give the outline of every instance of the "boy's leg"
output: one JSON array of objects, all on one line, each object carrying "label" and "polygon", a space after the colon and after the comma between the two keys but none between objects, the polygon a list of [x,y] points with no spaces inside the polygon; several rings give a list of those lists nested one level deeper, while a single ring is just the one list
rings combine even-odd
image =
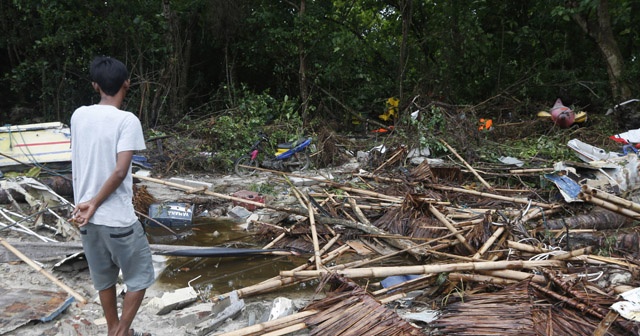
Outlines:
[{"label": "boy's leg", "polygon": [[80,229],[81,237],[86,259],[89,265],[90,272],[94,286],[98,291],[101,304],[107,324],[108,334],[110,336],[114,335],[119,323],[117,308],[116,288],[115,285],[119,270],[117,266],[113,263],[105,239],[109,239],[109,233],[104,231],[109,228],[89,223]]},{"label": "boy's leg", "polygon": [[113,286],[99,291],[99,296],[102,307],[107,324],[108,332],[109,336],[116,335],[117,329],[119,325],[119,321],[117,309],[117,304],[116,289],[115,285]]},{"label": "boy's leg", "polygon": [[145,293],[145,289],[133,292],[126,292],[123,302],[122,314],[120,318],[119,323],[117,327],[115,335],[119,336],[123,336],[128,335],[133,321],[144,298]]},{"label": "boy's leg", "polygon": [[108,242],[111,246],[112,256],[121,269],[123,277],[123,281],[126,285],[127,289],[123,303],[122,311],[116,334],[118,336],[129,335],[130,330],[132,323],[143,300],[147,288],[152,285],[155,279],[150,247],[142,226],[139,222],[137,222],[129,227],[121,229],[121,233],[112,232],[112,239]]}]

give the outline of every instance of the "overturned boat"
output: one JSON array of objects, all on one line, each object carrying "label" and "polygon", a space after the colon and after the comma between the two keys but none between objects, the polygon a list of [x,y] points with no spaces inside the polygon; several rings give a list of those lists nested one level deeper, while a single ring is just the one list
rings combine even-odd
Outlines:
[{"label": "overturned boat", "polygon": [[71,137],[70,128],[66,125],[60,122],[49,122],[47,123],[42,123],[22,125],[15,125],[0,127],[0,170],[9,167],[15,168],[21,166],[37,166],[47,163],[69,163],[71,160]]}]

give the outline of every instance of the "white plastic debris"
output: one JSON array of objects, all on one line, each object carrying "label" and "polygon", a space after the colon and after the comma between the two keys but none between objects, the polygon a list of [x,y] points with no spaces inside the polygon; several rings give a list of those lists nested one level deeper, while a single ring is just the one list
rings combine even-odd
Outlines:
[{"label": "white plastic debris", "polygon": [[512,157],[507,157],[503,156],[499,158],[499,161],[505,164],[514,165],[518,167],[522,167],[524,163],[520,160],[516,158]]},{"label": "white plastic debris", "polygon": [[610,306],[615,311],[621,316],[629,320],[640,322],[640,287],[621,293],[620,296],[627,301],[616,302]]},{"label": "white plastic debris", "polygon": [[607,152],[602,149],[588,144],[581,141],[577,139],[571,139],[567,144],[568,147],[574,151],[579,158],[585,162],[588,162],[600,160],[607,160],[618,157],[618,153],[611,152]]},{"label": "white plastic debris", "polygon": [[375,151],[374,150],[379,152],[383,154],[386,152],[386,148],[383,143],[380,145],[376,146],[370,149],[369,152]]}]

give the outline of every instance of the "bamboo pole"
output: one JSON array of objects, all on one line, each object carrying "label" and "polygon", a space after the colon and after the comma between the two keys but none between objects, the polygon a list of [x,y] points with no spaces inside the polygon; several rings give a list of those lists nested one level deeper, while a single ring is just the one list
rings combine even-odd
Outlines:
[{"label": "bamboo pole", "polygon": [[587,255],[588,259],[592,259],[593,260],[611,264],[613,264],[625,267],[632,269],[637,269],[640,267],[639,266],[632,264],[625,260],[623,261],[618,260],[613,258],[595,255]]},{"label": "bamboo pole", "polygon": [[481,259],[482,255],[492,246],[495,241],[505,230],[504,226],[502,226],[497,229],[481,247],[472,258],[473,259]]},{"label": "bamboo pole", "polygon": [[541,253],[549,252],[549,250],[534,246],[509,240],[506,245],[510,248],[518,250],[525,252],[534,253],[538,254]]},{"label": "bamboo pole", "polygon": [[[412,266],[380,267],[349,269],[334,271],[341,276],[352,278],[373,277],[386,277],[396,275],[425,274],[461,271],[476,271],[543,267],[560,267],[564,265],[564,261],[554,260],[542,260],[538,261],[504,261],[482,262],[460,263],[436,265],[420,265]],[[281,271],[279,275],[287,277],[291,276],[296,277],[311,277],[329,273],[327,270],[311,270],[307,271],[300,271],[296,272],[290,271]]]},{"label": "bamboo pole", "polygon": [[[309,193],[309,197],[319,197],[326,196],[326,199],[330,199],[334,204],[339,204],[350,207],[350,204],[345,204],[339,203],[335,201],[334,197],[339,197],[343,199],[347,199],[352,198],[359,200],[364,200],[370,203],[367,205],[359,205],[360,208],[367,209],[377,209],[389,207],[393,207],[397,206],[401,204],[402,200],[398,200],[394,201],[388,199],[369,197],[358,196],[348,195],[350,196],[342,195],[330,194],[326,192],[321,194],[317,193]],[[432,198],[423,198],[418,198],[426,202],[441,203],[446,205],[450,205],[450,202],[436,202],[436,200]]]},{"label": "bamboo pole", "polygon": [[435,251],[429,251],[429,253],[439,256],[453,259],[472,262],[479,260],[475,260],[470,257],[461,256],[456,254],[452,254],[443,252]]},{"label": "bamboo pole", "polygon": [[[428,241],[432,239],[433,238],[422,237],[418,237],[404,236],[391,234],[385,235],[365,234],[358,236],[361,237],[381,238],[388,239],[404,239],[411,240],[424,241]],[[433,229],[440,230],[449,230],[446,228],[438,227],[434,227]]]},{"label": "bamboo pole", "polygon": [[356,174],[352,174],[352,176],[356,177],[360,177],[374,179],[387,182],[398,183],[407,183],[401,179],[392,178],[381,176],[374,175],[373,173],[361,174],[363,173],[358,173]]},{"label": "bamboo pole", "polygon": [[551,172],[555,171],[555,168],[533,168],[531,169],[517,169],[509,170],[510,175],[511,174],[523,174],[534,173],[536,174],[546,172]]},{"label": "bamboo pole", "polygon": [[308,206],[309,217],[308,215],[311,228],[314,251],[315,257],[316,269],[319,270],[323,268],[321,261],[320,254],[320,249],[318,240],[318,236],[315,223],[313,207],[309,201]]},{"label": "bamboo pole", "polygon": [[498,192],[511,193],[530,193],[534,191],[530,189],[510,189],[498,188],[494,188],[494,191]]},{"label": "bamboo pole", "polygon": [[600,190],[592,188],[586,185],[582,185],[582,190],[588,193],[597,198],[619,205],[636,212],[640,212],[640,204],[634,202],[614,195],[612,195]]},{"label": "bamboo pole", "polygon": [[[305,281],[310,280],[315,277],[303,278],[285,277],[279,275],[275,277],[264,281],[258,284],[246,287],[236,290],[239,297],[246,297],[257,294]],[[345,264],[342,264],[330,267],[329,270],[333,271],[341,269],[345,269],[351,267],[362,267],[366,265],[384,260],[399,254],[407,252],[410,248],[401,250],[372,259],[364,259]],[[321,262],[326,265],[329,261],[334,259],[344,251],[350,248],[348,245],[344,245],[330,253]],[[448,238],[454,234],[450,234],[442,237],[432,239],[431,241],[415,246],[422,247],[436,242],[442,239]],[[313,256],[307,263],[294,268],[291,272],[307,269],[311,264]],[[450,244],[441,244],[426,250],[432,252],[437,249],[448,248]],[[217,301],[222,300],[231,293],[226,293],[212,298]],[[331,243],[330,241],[327,245]]]},{"label": "bamboo pole", "polygon": [[7,249],[13,253],[22,260],[34,269],[46,277],[69,294],[71,295],[82,304],[86,304],[87,300],[81,295],[63,283],[50,273],[45,270],[17,249],[7,242],[7,241],[0,237],[0,243]]},{"label": "bamboo pole", "polygon": [[262,336],[279,336],[289,334],[293,332],[302,330],[307,329],[307,327],[306,323],[302,322],[295,324],[285,327],[281,329],[266,333],[261,335]]},{"label": "bamboo pole", "polygon": [[497,277],[484,275],[474,274],[453,273],[449,273],[448,278],[451,281],[457,282],[458,281],[477,282],[488,283],[498,285],[507,285],[516,283],[519,281],[514,280]]},{"label": "bamboo pole", "polygon": [[[236,290],[239,297],[246,297],[270,291],[279,288],[305,281],[310,280],[315,277],[304,278],[284,277],[280,275],[264,281],[258,284],[249,286]],[[397,251],[377,258],[361,260],[346,264],[337,265],[329,268],[331,270],[345,269],[351,267],[360,267],[392,257],[406,252],[415,247],[411,247],[406,249]],[[351,248],[347,245],[343,245],[330,253],[321,262],[326,265],[329,261],[334,259],[347,249]],[[432,239],[433,240],[414,246],[417,247],[422,247],[453,236],[453,234],[449,234],[444,236]],[[307,262],[293,269],[292,272],[303,270],[308,268],[316,256],[312,256]],[[229,296],[230,292],[211,298],[216,302]],[[441,244],[428,249],[427,251],[445,248],[449,247],[449,244]],[[326,244],[324,249],[328,249],[338,238],[338,235]]]},{"label": "bamboo pole", "polygon": [[484,271],[480,273],[491,276],[521,281],[529,279],[534,282],[541,284],[545,284],[548,282],[544,276],[520,271],[512,270],[495,270],[491,271]]},{"label": "bamboo pole", "polygon": [[434,274],[430,274],[428,275],[424,275],[417,278],[400,283],[397,284],[386,288],[383,288],[377,291],[372,292],[371,294],[376,297],[382,295],[400,288],[402,288],[420,283],[430,279],[434,277]]},{"label": "bamboo pole", "polygon": [[[238,297],[247,297],[266,292],[312,279],[302,279],[290,277],[277,276],[273,278],[254,285],[249,286],[236,290]],[[225,294],[214,296],[213,300],[217,302],[229,296],[230,292]],[[323,259],[323,264],[337,257],[340,253],[330,254],[327,258]],[[294,270],[300,270],[305,269],[310,265],[304,264]],[[349,248],[349,246],[345,245],[346,248],[341,251]]]},{"label": "bamboo pole", "polygon": [[559,254],[551,256],[552,261],[553,260],[566,260],[575,257],[583,255],[588,254],[592,251],[593,248],[591,246],[587,246],[587,247],[575,250],[569,251],[563,254]]},{"label": "bamboo pole", "polygon": [[305,311],[286,316],[278,319],[250,326],[221,334],[216,334],[219,336],[243,336],[255,334],[261,334],[276,327],[282,327],[294,325],[300,321],[305,319],[319,312],[318,310],[308,310],[310,311]]},{"label": "bamboo pole", "polygon": [[548,204],[537,202],[531,202],[530,200],[521,198],[507,197],[490,193],[483,192],[479,192],[474,190],[470,190],[462,188],[451,187],[440,185],[431,185],[430,187],[435,189],[447,191],[451,191],[469,194],[484,197],[513,202],[523,204],[530,204],[533,206],[538,206],[549,209],[558,207],[558,205]]},{"label": "bamboo pole", "polygon": [[598,198],[594,197],[591,195],[581,192],[578,195],[580,199],[588,202],[606,209],[628,217],[636,220],[640,220],[640,213],[632,210],[624,208],[617,204]]},{"label": "bamboo pole", "polygon": [[304,197],[297,188],[290,183],[290,185],[292,189],[294,195],[298,201],[298,202],[303,208],[308,209],[313,207],[309,206],[308,207],[304,199],[302,198]]},{"label": "bamboo pole", "polygon": [[486,182],[471,165],[470,165],[458,154],[454,148],[453,148],[446,142],[442,139],[439,140],[458,158],[472,173],[473,173],[488,190],[493,190],[493,187]]},{"label": "bamboo pole", "polygon": [[444,224],[455,236],[467,249],[470,253],[475,253],[476,251],[459,232],[449,221],[445,216],[441,213],[431,204],[429,204],[429,208],[430,212]]},{"label": "bamboo pole", "polygon": [[477,219],[460,222],[456,222],[452,223],[454,227],[459,228],[476,225],[484,222],[484,218],[481,218]]}]

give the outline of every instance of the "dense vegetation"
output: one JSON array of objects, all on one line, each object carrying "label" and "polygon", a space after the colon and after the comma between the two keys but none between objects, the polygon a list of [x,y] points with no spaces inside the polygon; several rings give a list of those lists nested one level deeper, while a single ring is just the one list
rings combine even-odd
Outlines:
[{"label": "dense vegetation", "polygon": [[[227,153],[219,163],[224,164],[254,137],[257,129],[270,121],[276,137],[292,138],[302,132],[327,127],[332,130],[355,132],[403,121],[407,131],[419,132],[419,142],[435,144],[427,135],[448,131],[441,121],[446,118],[464,116],[493,118],[495,124],[534,119],[537,111],[549,108],[558,96],[567,104],[596,115],[638,93],[640,31],[634,28],[640,26],[640,2],[631,0],[522,1],[342,0],[234,0],[143,0],[137,1],[9,0],[0,2],[0,22],[3,33],[0,43],[0,118],[3,124],[59,120],[67,123],[75,107],[97,101],[89,83],[87,66],[94,56],[102,54],[122,59],[131,69],[133,85],[125,108],[137,114],[150,135],[169,133],[202,140],[189,148],[197,152]],[[387,111],[390,97],[398,98],[397,117],[385,121],[377,117]],[[426,117],[420,125],[412,125],[408,114],[419,109]]]}]

